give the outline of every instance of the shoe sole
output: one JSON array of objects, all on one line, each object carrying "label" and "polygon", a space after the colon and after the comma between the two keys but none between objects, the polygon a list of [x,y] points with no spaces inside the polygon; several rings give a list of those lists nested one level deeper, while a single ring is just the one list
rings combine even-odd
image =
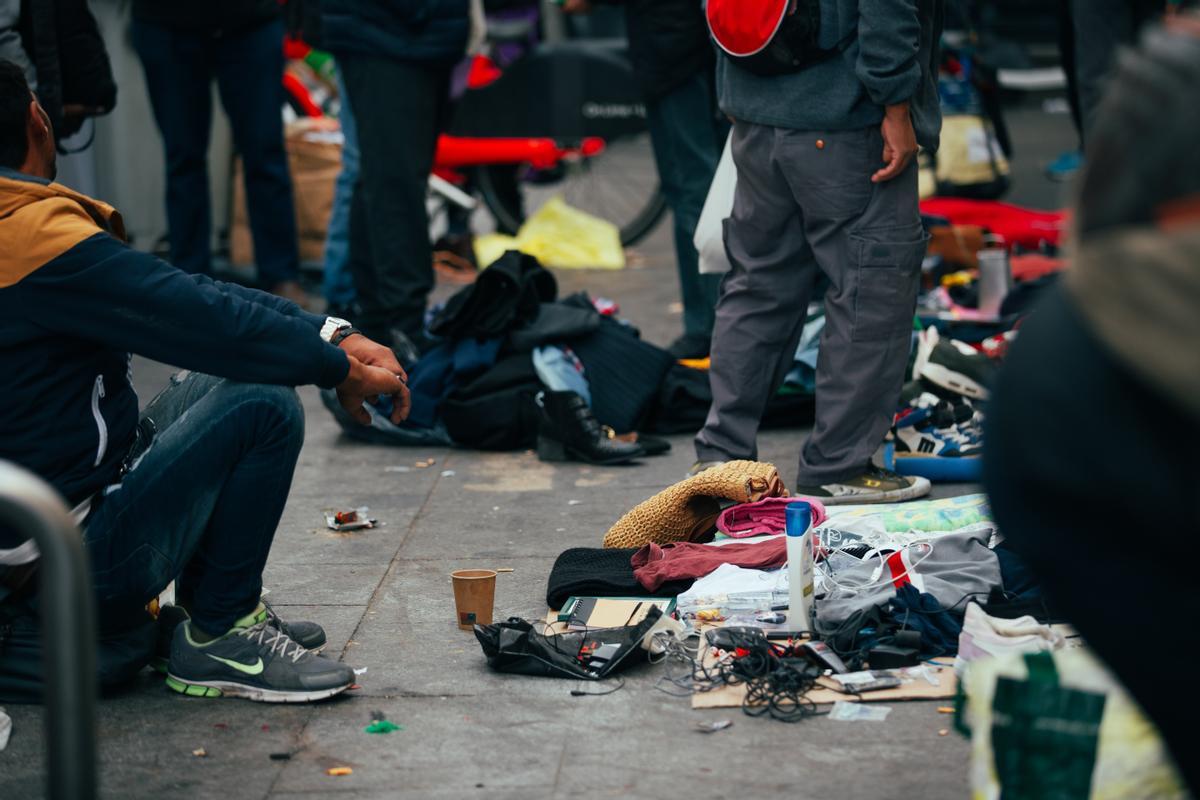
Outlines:
[{"label": "shoe sole", "polygon": [[[819,500],[823,506],[861,504],[878,504],[897,503],[920,498],[928,494],[932,490],[932,485],[927,479],[918,477],[911,486],[904,489],[846,494],[835,496],[824,496],[808,495]],[[797,499],[802,499],[807,495],[797,494]]]},{"label": "shoe sole", "polygon": [[921,367],[920,376],[940,387],[974,399],[989,400],[989,391],[985,387],[961,374],[944,366],[926,362]]},{"label": "shoe sole", "polygon": [[349,689],[352,683],[327,689],[308,691],[274,690],[227,681],[194,681],[184,680],[168,673],[166,679],[166,685],[171,690],[190,697],[202,697],[206,698],[229,697],[242,698],[256,702],[275,703],[307,703],[326,699]]}]

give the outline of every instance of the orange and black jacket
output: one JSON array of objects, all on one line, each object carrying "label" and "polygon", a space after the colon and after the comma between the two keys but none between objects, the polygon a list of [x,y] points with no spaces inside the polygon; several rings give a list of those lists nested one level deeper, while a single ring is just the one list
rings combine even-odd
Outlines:
[{"label": "orange and black jacket", "polygon": [[127,247],[121,217],[112,207],[61,186],[0,168],[0,458],[23,465],[54,485],[72,508],[119,479],[120,466],[133,440],[139,405],[129,378],[130,354],[243,382],[332,387],[343,381],[350,366],[343,352],[319,338],[324,318],[303,311],[295,304],[266,293],[182,272],[156,257]]}]

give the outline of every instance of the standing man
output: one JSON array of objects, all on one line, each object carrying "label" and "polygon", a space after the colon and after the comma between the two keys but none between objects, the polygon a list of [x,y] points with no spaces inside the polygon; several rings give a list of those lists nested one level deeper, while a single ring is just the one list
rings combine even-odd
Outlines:
[{"label": "standing man", "polygon": [[[684,334],[667,348],[677,358],[703,358],[708,356],[721,275],[701,275],[693,237],[729,128],[717,110],[714,80],[714,54],[699,0],[605,0],[609,2],[624,2],[631,60],[647,104],[648,120],[655,160],[664,195],[672,211],[676,255],[683,309]],[[562,9],[568,13],[585,13],[591,10],[591,0],[565,0]]]},{"label": "standing man", "polygon": [[894,502],[927,494],[929,481],[905,477],[873,466],[872,458],[892,422],[910,350],[912,320],[926,238],[919,218],[916,155],[918,144],[935,151],[941,126],[936,82],[937,44],[942,22],[941,0],[819,0],[821,55],[794,71],[770,77],[755,74],[721,53],[717,67],[720,108],[735,119],[732,146],[738,179],[732,215],[725,224],[725,244],[732,265],[717,306],[710,377],[714,399],[706,424],[696,438],[697,469],[730,459],[757,458],[756,435],[766,403],[790,368],[818,273],[824,273],[830,284],[824,298],[826,318],[817,369],[815,426],[800,454],[797,492],[839,502]]},{"label": "standing man", "polygon": [[143,65],[153,112],[163,141],[167,164],[167,211],[171,263],[190,273],[211,273],[211,215],[207,161],[212,115],[211,88],[214,77],[231,125],[235,147],[241,153],[254,253],[261,283],[273,293],[306,307],[310,300],[298,284],[299,256],[290,175],[284,146],[282,117],[283,27],[276,0],[211,0],[207,2],[182,2],[178,0],[134,0],[133,43]]},{"label": "standing man", "polygon": [[391,345],[405,364],[416,360],[425,346],[424,317],[427,299],[434,282],[425,191],[439,135],[448,117],[450,70],[465,52],[469,28],[467,0],[427,0],[421,3],[378,0],[326,0],[322,4],[323,44],[336,58],[357,126],[360,169],[350,213],[350,264],[361,312],[355,320],[368,335]]}]

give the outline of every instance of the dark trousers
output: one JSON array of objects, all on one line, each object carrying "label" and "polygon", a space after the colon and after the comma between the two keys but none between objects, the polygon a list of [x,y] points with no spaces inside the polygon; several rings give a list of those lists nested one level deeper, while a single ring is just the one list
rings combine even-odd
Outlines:
[{"label": "dark trousers", "polygon": [[261,576],[289,490],[304,434],[303,410],[293,388],[243,384],[194,373],[181,373],[145,410],[157,431],[152,443],[119,485],[98,498],[84,533],[102,627],[138,618],[139,609],[177,577],[177,596],[201,630],[217,636],[231,628],[234,621],[255,609],[261,592]]},{"label": "dark trousers", "polygon": [[427,183],[432,167],[438,134],[445,120],[448,104],[449,69],[361,54],[338,53],[338,63],[354,110],[360,156],[360,169],[351,207],[350,232],[350,264],[362,313],[355,321],[370,337],[387,343],[389,328],[399,329],[411,337],[422,331],[427,297],[434,284],[426,205]]},{"label": "dark trousers", "polygon": [[890,427],[904,378],[911,342],[912,322],[926,237],[919,218],[916,163],[891,181],[875,184],[869,178],[881,166],[882,136],[878,127],[847,131],[796,131],[738,121],[733,127],[732,152],[738,175],[732,215],[725,221],[724,240],[732,268],[722,285],[713,334],[710,379],[714,399],[706,422],[695,441],[698,460],[757,459],[756,435],[768,401],[790,369],[819,275],[824,275],[831,284],[824,297],[826,319],[817,366],[815,425],[799,457],[798,484],[803,487],[834,483],[863,473]]},{"label": "dark trousers", "polygon": [[681,85],[647,104],[648,120],[655,160],[665,198],[672,212],[676,258],[681,291],[685,334],[709,338],[712,332],[721,276],[699,274],[698,254],[693,242],[696,226],[723,148],[728,125],[718,116],[711,70],[695,74]]},{"label": "dark trousers", "polygon": [[1179,690],[1195,671],[1189,639],[1192,621],[1200,617],[1191,553],[1200,519],[1196,488],[1200,483],[1200,425],[1109,356],[1084,325],[1070,298],[1054,293],[1023,326],[1002,370],[988,416],[985,480],[997,521],[1008,543],[1028,560],[1056,609],[1074,625],[1156,723],[1194,794],[1200,789],[1200,764],[1194,756],[1194,727],[1200,704],[1195,693]]},{"label": "dark trousers", "polygon": [[1074,64],[1076,85],[1083,126],[1082,134],[1085,144],[1089,139],[1101,101],[1116,65],[1119,47],[1133,45],[1142,27],[1148,22],[1162,15],[1166,4],[1160,0],[1070,0],[1075,34]]},{"label": "dark trousers", "polygon": [[211,84],[216,79],[221,101],[230,121],[235,145],[242,158],[248,211],[259,280],[266,286],[297,279],[299,260],[291,181],[284,144],[282,119],[283,23],[273,22],[247,30],[215,36],[199,32],[182,31],[134,20],[133,43],[142,62],[154,116],[163,140],[167,166],[167,215],[172,263],[190,273],[211,272],[211,214],[207,159],[212,119]]}]

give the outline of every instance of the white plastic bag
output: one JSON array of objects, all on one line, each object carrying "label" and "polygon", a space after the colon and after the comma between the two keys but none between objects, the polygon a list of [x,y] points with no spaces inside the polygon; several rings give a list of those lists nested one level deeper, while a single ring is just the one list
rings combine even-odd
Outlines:
[{"label": "white plastic bag", "polygon": [[732,212],[737,175],[731,149],[732,132],[726,142],[698,222],[693,241],[699,255],[699,273],[704,274],[717,274],[728,272],[731,268],[723,244],[723,222]]}]

